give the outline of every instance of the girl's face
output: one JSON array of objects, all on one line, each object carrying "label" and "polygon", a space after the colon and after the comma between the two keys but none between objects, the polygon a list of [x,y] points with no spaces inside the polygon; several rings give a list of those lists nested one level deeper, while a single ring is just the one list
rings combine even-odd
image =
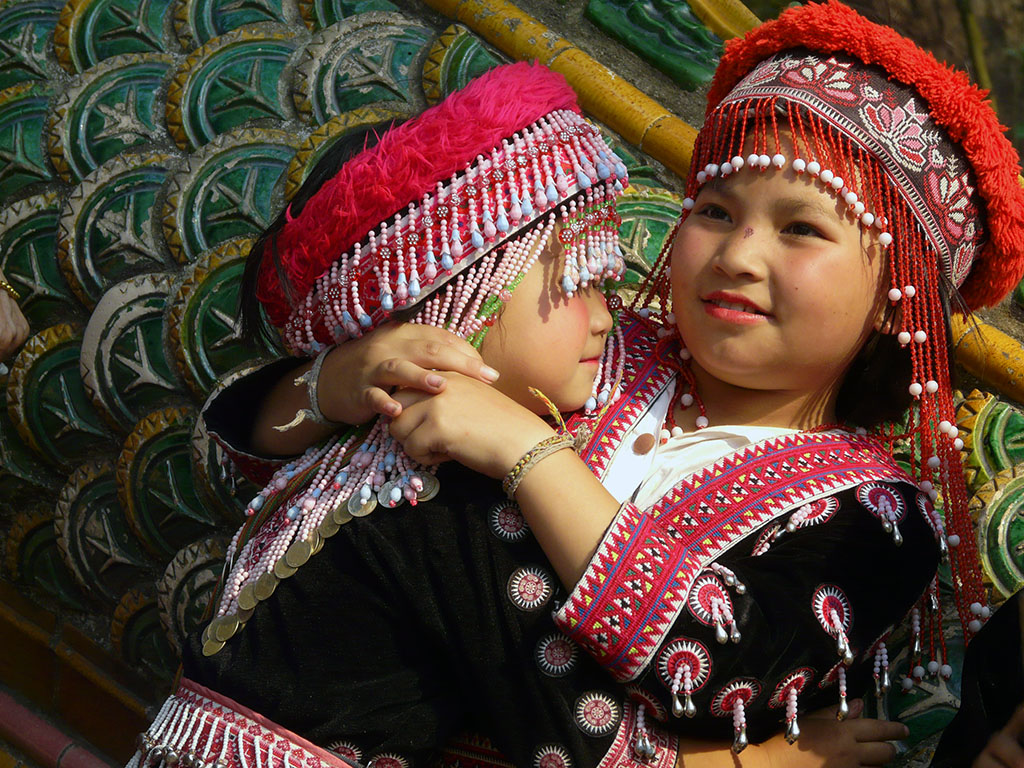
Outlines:
[{"label": "girl's face", "polygon": [[481,345],[480,352],[484,361],[502,374],[494,387],[536,413],[546,413],[546,408],[540,400],[529,393],[528,387],[535,387],[545,394],[560,410],[569,411],[581,408],[589,397],[612,320],[601,291],[593,287],[581,290],[568,299],[560,288],[563,261],[556,231],[535,264],[524,276]]},{"label": "girl's face", "polygon": [[783,170],[756,171],[745,168],[724,180],[716,179],[704,185],[689,216],[681,226],[672,251],[672,304],[677,326],[699,369],[722,382],[747,389],[785,391],[810,397],[834,394],[848,366],[877,323],[886,302],[881,289],[883,269],[882,250],[838,201],[808,174],[796,174],[789,165]]}]

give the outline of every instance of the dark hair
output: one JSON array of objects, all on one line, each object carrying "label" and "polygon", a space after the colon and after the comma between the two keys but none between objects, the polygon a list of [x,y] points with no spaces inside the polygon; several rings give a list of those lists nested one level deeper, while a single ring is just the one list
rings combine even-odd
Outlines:
[{"label": "dark hair", "polygon": [[290,201],[254,243],[247,257],[240,287],[239,308],[242,338],[257,345],[260,341],[276,342],[277,336],[266,322],[256,295],[261,267],[268,249],[283,289],[289,302],[293,304],[295,300],[286,274],[282,267],[277,250],[277,236],[287,221],[286,214],[289,209],[292,217],[299,215],[305,205],[324,183],[334,177],[346,162],[361,151],[376,145],[384,133],[399,124],[402,120],[391,120],[364,127],[343,136],[332,143],[317,162]]},{"label": "dark hair", "polygon": [[[859,351],[844,376],[838,392],[835,408],[837,420],[842,423],[870,429],[886,422],[900,422],[914,399],[908,389],[913,377],[911,352],[899,344],[895,333],[875,331]],[[946,344],[950,384],[955,387],[955,370],[952,358],[952,334],[950,324],[951,301],[967,316],[969,311],[956,289],[942,274],[937,292],[940,298]],[[884,328],[895,312],[890,306],[883,321]]]}]

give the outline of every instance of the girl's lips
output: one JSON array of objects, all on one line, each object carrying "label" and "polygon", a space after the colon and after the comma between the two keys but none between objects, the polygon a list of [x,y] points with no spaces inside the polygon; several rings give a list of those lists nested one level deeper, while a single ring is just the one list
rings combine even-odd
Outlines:
[{"label": "girl's lips", "polygon": [[769,315],[747,298],[743,296],[720,291],[716,291],[703,297],[701,300],[706,313],[713,317],[729,322],[741,324],[754,324],[764,322],[768,319]]}]

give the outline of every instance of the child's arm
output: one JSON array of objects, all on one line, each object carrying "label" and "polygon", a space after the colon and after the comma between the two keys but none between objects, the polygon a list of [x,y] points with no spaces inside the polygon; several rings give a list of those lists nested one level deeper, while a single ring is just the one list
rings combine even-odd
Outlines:
[{"label": "child's arm", "polygon": [[[346,424],[360,424],[379,414],[393,416],[400,412],[400,404],[389,396],[389,388],[404,387],[434,393],[442,391],[446,382],[434,370],[454,371],[488,382],[496,380],[497,372],[483,364],[474,348],[454,334],[431,326],[403,323],[386,325],[361,338],[336,346],[325,356],[318,381],[317,396],[321,411],[328,420]],[[305,381],[295,384],[297,378],[311,369],[311,360],[285,374],[270,390],[257,407],[250,438],[253,451],[258,454],[281,456],[297,454],[331,434],[335,429],[306,419],[285,430],[274,428],[292,422],[299,411],[311,407]]]}]

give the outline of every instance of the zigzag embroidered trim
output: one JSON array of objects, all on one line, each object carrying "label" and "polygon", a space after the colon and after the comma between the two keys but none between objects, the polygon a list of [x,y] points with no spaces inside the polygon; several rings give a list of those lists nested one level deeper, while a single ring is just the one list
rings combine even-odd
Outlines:
[{"label": "zigzag embroidered trim", "polygon": [[636,705],[628,699],[623,705],[623,714],[611,746],[596,768],[623,768],[623,766],[636,766],[638,762],[647,768],[674,768],[678,755],[678,737],[668,732],[664,729],[650,730],[642,722],[640,710],[643,705]]},{"label": "zigzag embroidered trim", "polygon": [[256,765],[266,768],[347,768],[342,759],[334,759],[326,752],[318,753],[297,743],[284,734],[273,731],[249,717],[243,712],[212,700],[183,685],[167,699],[147,731],[138,737],[138,750],[128,763],[127,768],[155,768],[180,762],[184,765],[210,765],[216,768],[245,768]]}]

